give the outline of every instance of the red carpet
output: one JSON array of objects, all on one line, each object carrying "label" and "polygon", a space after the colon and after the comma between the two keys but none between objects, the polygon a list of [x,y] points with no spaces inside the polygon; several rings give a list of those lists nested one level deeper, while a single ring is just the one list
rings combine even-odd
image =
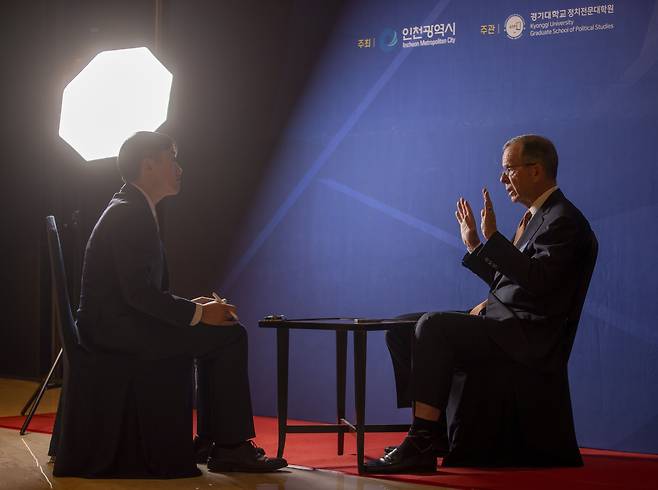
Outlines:
[{"label": "red carpet", "polygon": [[[641,454],[589,449],[581,449],[586,465],[582,468],[556,469],[488,469],[458,468],[442,469],[435,475],[404,475],[385,477],[394,480],[457,488],[498,489],[569,490],[573,489],[602,490],[654,489],[658,487],[658,455]],[[336,456],[336,436],[329,434],[288,434],[285,455],[290,464],[333,470],[349,474],[357,474],[355,463],[355,440],[353,436],[346,436],[345,456]],[[264,447],[268,454],[276,453],[277,437],[277,419],[266,417],[255,417],[258,445]],[[402,439],[402,434],[367,434],[366,439],[366,455],[373,457],[380,455],[385,445],[398,443]],[[30,427],[31,432],[51,433],[55,414],[35,415]],[[24,417],[1,417],[0,427],[19,429]],[[297,421],[289,421],[293,423],[304,423]]]}]

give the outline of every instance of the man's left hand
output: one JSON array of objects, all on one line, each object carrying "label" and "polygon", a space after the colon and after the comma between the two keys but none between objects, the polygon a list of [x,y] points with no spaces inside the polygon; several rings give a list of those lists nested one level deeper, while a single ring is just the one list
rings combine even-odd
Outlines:
[{"label": "man's left hand", "polygon": [[491,199],[488,191],[485,187],[482,192],[483,192],[483,201],[484,207],[481,211],[481,230],[486,240],[488,240],[497,230],[496,219]]}]

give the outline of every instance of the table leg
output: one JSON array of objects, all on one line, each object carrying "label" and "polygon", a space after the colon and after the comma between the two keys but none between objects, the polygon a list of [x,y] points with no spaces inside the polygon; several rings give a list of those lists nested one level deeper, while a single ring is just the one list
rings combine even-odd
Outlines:
[{"label": "table leg", "polygon": [[[337,424],[341,424],[346,415],[345,410],[346,388],[346,370],[347,348],[347,332],[344,330],[336,330],[336,375],[337,397]],[[344,432],[338,432],[337,447],[337,455],[343,455],[344,451]]]},{"label": "table leg", "polygon": [[278,444],[277,457],[282,457],[284,449],[286,437],[287,416],[288,394],[288,377],[289,355],[289,328],[277,328],[277,397],[278,411]]},{"label": "table leg", "polygon": [[355,386],[355,399],[357,439],[357,461],[359,474],[364,471],[364,436],[365,414],[366,365],[367,331],[354,331],[354,364]]}]

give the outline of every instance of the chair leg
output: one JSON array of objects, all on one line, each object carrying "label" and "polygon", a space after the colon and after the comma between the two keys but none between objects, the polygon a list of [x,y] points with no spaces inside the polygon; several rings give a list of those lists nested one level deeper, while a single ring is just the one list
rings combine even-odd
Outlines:
[{"label": "chair leg", "polygon": [[28,400],[20,412],[20,416],[24,416],[32,406],[40,391],[45,379],[37,386],[37,387]]},{"label": "chair leg", "polygon": [[[337,424],[341,424],[345,417],[346,383],[346,370],[347,348],[347,332],[343,330],[336,330],[336,376],[337,384]],[[341,431],[337,435],[337,455],[344,455],[344,437],[345,433]]]},{"label": "chair leg", "polygon": [[365,414],[366,365],[367,331],[354,331],[354,360],[355,390],[355,397],[357,440],[357,455],[358,473],[364,472],[364,436]]},{"label": "chair leg", "polygon": [[277,377],[278,431],[278,442],[277,457],[282,458],[286,439],[287,417],[288,391],[289,342],[289,328],[277,328]]},{"label": "chair leg", "polygon": [[24,435],[34,415],[47,388],[51,378],[59,362],[63,352],[61,348],[48,374],[44,380],[39,388],[38,393],[34,402],[31,407],[28,415],[22,426],[20,431],[20,435]]}]

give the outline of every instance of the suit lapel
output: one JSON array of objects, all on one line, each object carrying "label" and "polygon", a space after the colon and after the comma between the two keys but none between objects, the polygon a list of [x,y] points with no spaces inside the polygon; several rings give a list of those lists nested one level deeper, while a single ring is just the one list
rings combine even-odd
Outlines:
[{"label": "suit lapel", "polygon": [[118,193],[115,197],[123,198],[139,206],[144,214],[148,216],[148,221],[152,224],[156,234],[157,234],[160,241],[162,241],[159,224],[156,217],[154,217],[149,204],[146,198],[142,192],[131,184],[124,184]]},{"label": "suit lapel", "polygon": [[545,210],[539,210],[532,218],[521,236],[518,243],[518,247],[517,247],[520,251],[524,251],[526,246],[532,239],[542,224],[544,220]]},{"label": "suit lapel", "polygon": [[[532,217],[523,233],[519,239],[517,246],[518,249],[523,252],[527,244],[534,236],[543,222],[544,218],[544,213],[541,209]],[[498,271],[496,271],[490,290],[491,291],[495,290],[503,275]],[[509,241],[513,243],[514,237],[513,239]]]},{"label": "suit lapel", "polygon": [[519,250],[524,251],[526,247],[532,240],[540,228],[544,221],[545,217],[556,202],[563,198],[562,192],[558,189],[552,193],[533,217],[519,240]]},{"label": "suit lapel", "polygon": [[[518,244],[518,249],[522,252],[526,249],[527,245],[531,242],[543,223],[547,214],[555,202],[564,197],[561,191],[558,189],[552,193],[529,222],[526,228],[520,238]],[[489,291],[495,290],[503,275],[497,271]]]},{"label": "suit lapel", "polygon": [[159,247],[162,269],[161,288],[167,291],[169,287],[168,266],[166,260],[166,256],[159,226],[154,217],[148,202],[142,192],[131,184],[124,184],[118,193],[114,195],[114,199],[120,199],[131,203],[139,208],[144,217],[144,224],[148,223],[148,226],[152,226],[152,231],[156,238]]}]

